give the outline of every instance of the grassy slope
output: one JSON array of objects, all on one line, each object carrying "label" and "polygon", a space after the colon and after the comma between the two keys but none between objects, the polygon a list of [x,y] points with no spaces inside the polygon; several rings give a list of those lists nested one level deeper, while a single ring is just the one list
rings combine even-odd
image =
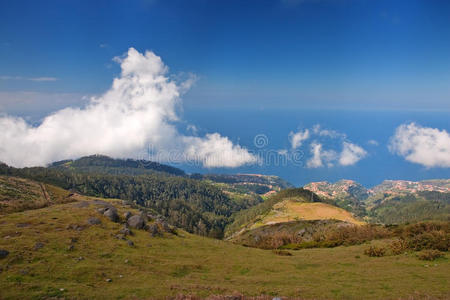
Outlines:
[{"label": "grassy slope", "polygon": [[[0,260],[0,299],[25,299],[35,297],[56,296],[97,299],[110,298],[159,298],[181,294],[194,294],[202,296],[213,294],[231,294],[234,290],[249,295],[263,294],[311,298],[382,299],[425,295],[445,298],[450,296],[448,284],[450,279],[448,258],[429,263],[420,262],[413,254],[373,258],[361,254],[366,246],[339,247],[331,249],[312,249],[292,252],[292,257],[277,256],[271,251],[243,247],[226,242],[197,236],[181,232],[179,236],[167,236],[163,238],[151,238],[147,232],[139,231],[132,238],[136,247],[127,246],[126,242],[113,237],[121,225],[113,223],[102,217],[102,224],[88,227],[81,231],[66,229],[68,224],[84,225],[88,216],[98,216],[93,203],[86,207],[71,203],[11,214],[0,218],[0,248],[11,252],[7,258]],[[116,200],[107,200],[118,208],[120,214],[129,209]],[[67,249],[72,238],[78,239],[72,252]],[[32,250],[36,242],[44,242],[44,248],[37,250]],[[26,223],[30,225],[17,227],[18,223]],[[110,277],[113,282],[105,282]],[[85,259],[78,261],[79,256]]]},{"label": "grassy slope", "polygon": [[247,229],[253,229],[265,225],[273,224],[298,220],[317,220],[334,219],[360,225],[364,223],[356,219],[352,214],[345,210],[328,204],[319,202],[311,203],[299,202],[298,199],[293,198],[289,198],[274,205],[270,212],[260,218]]},{"label": "grassy slope", "polygon": [[21,178],[6,176],[0,176],[0,215],[13,212],[23,211],[23,210],[40,208],[60,203],[65,203],[73,201],[69,196],[69,192],[63,189],[47,184],[40,183],[30,180]]},{"label": "grassy slope", "polygon": [[268,216],[264,219],[266,224],[283,222],[294,219],[313,220],[334,219],[348,222],[356,224],[363,224],[363,222],[359,221],[352,216],[352,214],[345,210],[325,203],[303,203],[292,200],[286,200],[275,205],[273,211],[279,214],[272,216]]}]

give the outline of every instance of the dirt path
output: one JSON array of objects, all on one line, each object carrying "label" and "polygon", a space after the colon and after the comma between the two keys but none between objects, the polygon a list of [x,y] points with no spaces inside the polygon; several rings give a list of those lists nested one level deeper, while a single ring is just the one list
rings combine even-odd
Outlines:
[{"label": "dirt path", "polygon": [[49,195],[46,189],[44,184],[40,183],[39,185],[40,185],[42,192],[42,193],[44,197],[48,203],[49,205],[53,204],[53,203],[50,196]]}]

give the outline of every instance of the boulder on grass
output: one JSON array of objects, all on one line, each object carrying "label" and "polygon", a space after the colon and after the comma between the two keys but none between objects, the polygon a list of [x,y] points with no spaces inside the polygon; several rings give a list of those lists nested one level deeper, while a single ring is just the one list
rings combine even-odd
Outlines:
[{"label": "boulder on grass", "polygon": [[94,217],[90,217],[89,219],[88,217],[87,223],[90,225],[97,225],[101,224],[101,220],[98,218]]},{"label": "boulder on grass", "polygon": [[104,213],[104,216],[108,217],[111,221],[115,222],[119,222],[120,219],[118,213],[117,214],[117,209],[113,207],[109,207]]},{"label": "boulder on grass", "polygon": [[140,215],[133,215],[135,216],[131,216],[127,221],[128,226],[132,228],[139,229],[143,229],[145,226],[145,222],[144,218]]},{"label": "boulder on grass", "polygon": [[9,251],[2,249],[0,249],[0,259],[6,258],[9,254]]}]

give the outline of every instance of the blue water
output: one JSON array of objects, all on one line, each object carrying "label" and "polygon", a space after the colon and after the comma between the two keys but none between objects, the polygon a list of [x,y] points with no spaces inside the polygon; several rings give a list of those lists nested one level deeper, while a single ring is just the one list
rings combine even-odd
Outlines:
[{"label": "blue water", "polygon": [[[341,166],[327,167],[312,169],[290,163],[284,164],[269,160],[260,165],[245,166],[233,169],[220,168],[208,169],[191,165],[178,165],[188,172],[213,173],[256,173],[277,175],[298,186],[314,181],[336,181],[343,178],[357,181],[368,187],[376,185],[387,179],[419,180],[437,178],[450,178],[450,168],[428,168],[406,161],[401,157],[391,154],[387,147],[390,138],[398,126],[404,123],[415,122],[423,126],[449,130],[450,112],[425,112],[411,111],[407,112],[391,111],[353,111],[331,110],[222,110],[213,111],[209,110],[186,109],[183,114],[183,119],[199,127],[199,135],[211,132],[218,132],[252,151],[259,153],[291,148],[288,137],[289,131],[295,131],[300,128],[309,128],[316,124],[320,124],[323,128],[335,130],[346,134],[350,141],[363,147],[370,154],[355,165],[345,167]],[[262,148],[257,148],[254,144],[254,137],[259,134],[264,134],[268,139],[268,145]],[[304,163],[310,156],[308,147],[300,148],[305,154]],[[376,146],[367,144],[370,139],[376,140],[380,144]]]}]

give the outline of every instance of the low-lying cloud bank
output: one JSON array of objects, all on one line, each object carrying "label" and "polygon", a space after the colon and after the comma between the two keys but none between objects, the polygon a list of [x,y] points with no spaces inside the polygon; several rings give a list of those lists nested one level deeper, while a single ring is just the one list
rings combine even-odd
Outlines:
[{"label": "low-lying cloud bank", "polygon": [[84,108],[66,108],[48,115],[37,128],[29,125],[24,119],[10,116],[0,117],[0,161],[18,167],[44,165],[57,160],[72,158],[93,154],[103,154],[115,157],[143,157],[146,153],[147,149],[151,149],[149,159],[168,162],[173,161],[190,161],[208,167],[235,167],[256,162],[257,158],[245,149],[217,133],[208,134],[203,137],[181,135],[177,130],[174,123],[180,121],[175,110],[181,102],[180,94],[190,86],[190,81],[178,83],[169,78],[167,68],[159,57],[149,50],[143,54],[131,47],[124,57],[115,59],[121,65],[121,75],[113,81],[112,87],[99,97],[92,97]]},{"label": "low-lying cloud bank", "polygon": [[393,153],[402,156],[408,161],[422,165],[426,167],[450,167],[450,134],[445,130],[440,130],[436,128],[424,127],[414,123],[400,125],[396,130],[394,136],[390,138],[389,150]]},{"label": "low-lying cloud bank", "polygon": [[[299,130],[298,132],[291,132],[289,135],[292,149],[296,149],[302,146],[307,140],[312,139],[312,141],[309,145],[310,158],[306,162],[306,167],[311,168],[328,167],[332,167],[336,165],[345,166],[350,166],[355,164],[362,159],[367,156],[367,151],[358,145],[353,143],[348,140],[346,134],[334,130],[324,129],[319,125],[315,125],[310,129]],[[337,140],[342,148],[340,149],[325,149],[324,144],[324,140]]]}]

